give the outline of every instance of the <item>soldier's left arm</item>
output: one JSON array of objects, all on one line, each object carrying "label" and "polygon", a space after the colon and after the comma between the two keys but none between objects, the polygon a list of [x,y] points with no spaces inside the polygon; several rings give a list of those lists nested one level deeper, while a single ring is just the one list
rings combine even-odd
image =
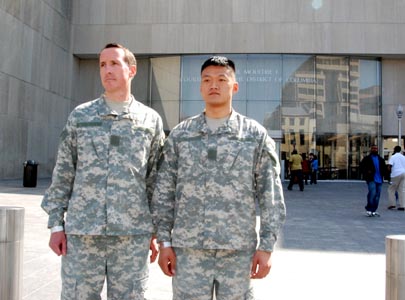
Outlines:
[{"label": "soldier's left arm", "polygon": [[275,143],[267,134],[263,138],[262,145],[256,165],[255,176],[256,183],[255,184],[257,198],[260,210],[260,219],[259,242],[258,250],[268,252],[272,252],[274,248],[280,230],[285,220],[286,214],[286,209],[285,205],[282,185],[280,175],[280,164],[278,156],[276,152]]},{"label": "soldier's left arm", "polygon": [[153,193],[155,186],[156,178],[163,147],[165,136],[163,129],[163,124],[161,119],[159,115],[156,121],[155,133],[150,146],[150,154],[148,160],[148,170],[146,176],[146,182],[147,194],[149,206],[151,205],[151,201]]}]

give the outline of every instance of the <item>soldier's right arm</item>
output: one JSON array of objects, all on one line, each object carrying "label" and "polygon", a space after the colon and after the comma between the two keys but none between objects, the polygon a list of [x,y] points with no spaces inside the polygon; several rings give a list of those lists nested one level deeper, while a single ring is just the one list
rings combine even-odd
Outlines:
[{"label": "soldier's right arm", "polygon": [[41,206],[49,215],[48,228],[51,228],[57,226],[64,226],[64,215],[67,210],[70,197],[72,192],[75,176],[77,157],[76,130],[71,116],[70,116],[63,131],[61,132],[56,162],[53,172],[51,185],[47,190],[42,201]]}]

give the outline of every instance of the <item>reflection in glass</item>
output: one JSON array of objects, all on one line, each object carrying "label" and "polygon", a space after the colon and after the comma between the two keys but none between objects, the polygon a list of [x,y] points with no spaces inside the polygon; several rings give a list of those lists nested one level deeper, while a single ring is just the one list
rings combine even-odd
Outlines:
[{"label": "reflection in glass", "polygon": [[242,73],[238,77],[239,82],[241,81],[246,82],[246,94],[244,98],[249,101],[253,100],[270,101],[281,101],[281,88],[282,80],[281,76],[282,72],[282,55],[249,55],[247,61],[246,68],[240,71]]},{"label": "reflection in glass", "polygon": [[204,110],[204,101],[202,100],[184,100],[186,101],[181,101],[181,108],[180,121],[181,121],[192,116],[196,115],[200,113]]},{"label": "reflection in glass", "polygon": [[[150,76],[151,84],[150,92],[151,96],[150,97],[151,101],[150,106],[156,110],[161,115],[165,129],[171,128],[177,124],[179,117],[179,109],[180,87],[179,81],[180,73],[180,56],[175,56],[171,57],[150,58],[150,68],[151,72]],[[136,92],[139,91],[135,89]]]},{"label": "reflection in glass", "polygon": [[255,116],[254,119],[258,120],[262,124],[263,124],[266,129],[271,130],[281,130],[281,116],[280,101],[266,101],[260,100],[262,101],[247,101],[247,115],[252,117]]},{"label": "reflection in glass", "polygon": [[349,94],[348,84],[349,80],[349,70],[348,59],[343,57],[317,56],[316,61],[317,91],[320,93],[316,96],[317,107],[316,118],[317,116],[317,134],[329,134],[333,133],[342,134],[347,134],[348,132],[347,124],[348,118],[347,112],[348,108]]}]

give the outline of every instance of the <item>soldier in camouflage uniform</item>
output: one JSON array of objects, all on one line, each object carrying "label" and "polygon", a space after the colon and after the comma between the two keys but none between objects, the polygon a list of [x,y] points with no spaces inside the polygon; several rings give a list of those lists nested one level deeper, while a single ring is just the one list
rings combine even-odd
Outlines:
[{"label": "soldier in camouflage uniform", "polygon": [[[239,90],[235,77],[235,67],[232,61],[224,57],[212,57],[202,65],[200,91],[205,103],[205,111],[201,114],[183,121],[173,129],[165,143],[162,161],[152,201],[152,209],[158,229],[157,234],[160,247],[159,264],[165,274],[173,277],[173,299],[178,300],[188,299],[199,300],[212,299],[214,293],[217,300],[254,299],[250,279],[263,278],[269,273],[271,266],[271,254],[274,249],[278,233],[285,219],[285,206],[280,176],[280,166],[274,142],[259,123],[240,114],[232,109],[232,96]],[[256,202],[257,200],[260,213],[259,233],[256,232]]]},{"label": "soldier in camouflage uniform", "polygon": [[80,105],[73,110],[61,135],[56,164],[53,174],[51,187],[46,191],[41,207],[49,214],[48,226],[51,230],[50,247],[58,255],[62,255],[62,299],[99,299],[106,278],[108,299],[143,299],[148,275],[148,252],[152,249],[151,262],[157,258],[158,246],[153,236],[154,230],[150,206],[156,175],[156,169],[164,139],[162,120],[155,111],[135,100],[131,93],[131,82],[136,73],[136,61],[134,56],[129,50],[118,44],[108,44],[101,52],[99,57],[100,75],[105,92],[100,98]]}]

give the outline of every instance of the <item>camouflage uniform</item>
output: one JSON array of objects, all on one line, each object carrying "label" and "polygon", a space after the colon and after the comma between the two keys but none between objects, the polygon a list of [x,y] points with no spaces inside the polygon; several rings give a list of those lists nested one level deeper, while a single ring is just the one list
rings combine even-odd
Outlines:
[{"label": "camouflage uniform", "polygon": [[[157,183],[152,202],[152,207],[158,227],[158,241],[171,241],[174,248],[213,249],[252,251],[256,249],[273,252],[279,230],[285,218],[285,207],[280,176],[280,166],[274,142],[259,123],[233,111],[228,121],[213,133],[208,128],[203,114],[187,119],[174,128],[166,141],[163,152],[164,159],[160,168]],[[257,244],[255,199],[257,199],[260,212],[260,220],[259,243]],[[195,266],[189,265],[190,270]],[[250,269],[245,274],[249,275]]]},{"label": "camouflage uniform", "polygon": [[205,249],[201,250],[189,248],[179,248],[174,248],[177,260],[176,267],[176,274],[173,278],[173,300],[193,299],[194,300],[212,300],[212,295],[215,294],[217,300],[254,300],[254,293],[250,278],[250,272],[252,259],[254,250],[210,250]]},{"label": "camouflage uniform", "polygon": [[156,168],[164,138],[162,120],[157,113],[134,99],[128,108],[120,115],[110,109],[103,96],[97,99],[78,106],[70,115],[61,136],[57,159],[52,179],[52,184],[46,192],[41,206],[49,215],[48,228],[63,225],[69,241],[69,235],[114,236],[131,236],[146,235],[150,238],[153,231],[150,203],[156,176]]},{"label": "camouflage uniform", "polygon": [[[67,242],[68,251],[66,256],[62,256],[62,276],[63,280],[62,289],[62,300],[83,300],[96,299],[101,300],[100,295],[105,279],[107,279],[107,298],[110,300],[121,300],[126,299],[143,300],[147,285],[148,275],[148,263],[147,263],[150,239],[150,235],[120,236],[111,236],[69,235]],[[105,270],[108,270],[107,278],[105,278]]]}]

